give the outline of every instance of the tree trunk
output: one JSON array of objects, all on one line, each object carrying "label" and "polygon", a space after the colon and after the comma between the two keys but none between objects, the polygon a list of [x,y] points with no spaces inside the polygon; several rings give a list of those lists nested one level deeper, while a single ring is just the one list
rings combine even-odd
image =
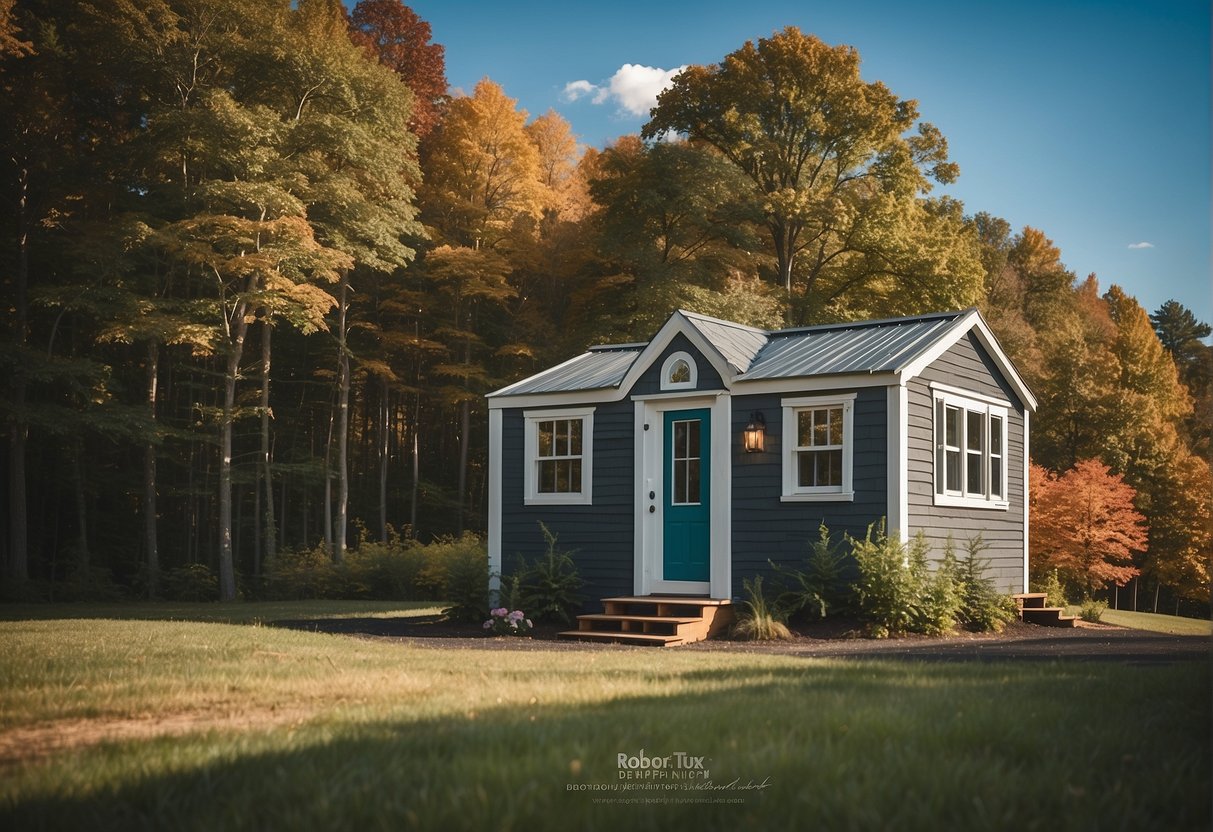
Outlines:
[{"label": "tree trunk", "polygon": [[236,388],[246,329],[244,302],[238,302],[232,313],[225,371],[221,420],[219,486],[219,560],[220,594],[221,600],[230,601],[236,599],[236,587],[233,553],[232,506],[232,443]]},{"label": "tree trunk", "polygon": [[467,470],[469,453],[470,413],[470,400],[464,399],[460,406],[460,442],[457,513],[457,534],[462,536],[464,529],[464,516],[466,497]]},{"label": "tree trunk", "polygon": [[381,543],[386,544],[388,539],[387,530],[387,488],[390,451],[390,432],[391,426],[390,393],[386,379],[382,383],[380,407],[379,478],[379,508],[380,522],[379,535]]},{"label": "tree trunk", "polygon": [[1160,586],[1160,582],[1156,582],[1153,606],[1153,612],[1157,613],[1158,609],[1158,605]]},{"label": "tree trunk", "polygon": [[413,420],[410,428],[412,436],[412,460],[410,506],[409,534],[412,539],[416,539],[416,531],[419,488],[419,435],[418,426],[420,403],[420,393],[416,393],[415,398],[415,403]]},{"label": "tree trunk", "polygon": [[332,514],[332,453],[334,426],[336,417],[334,403],[330,399],[330,408],[328,429],[324,457],[324,505],[323,509],[324,537],[325,546],[330,557],[334,557],[334,530]]},{"label": "tree trunk", "polygon": [[22,165],[18,178],[18,254],[14,288],[16,313],[15,327],[12,334],[17,353],[10,384],[11,408],[12,413],[9,429],[8,487],[9,497],[9,545],[7,573],[12,583],[19,587],[28,580],[28,525],[25,462],[26,454],[27,425],[25,412],[26,396],[26,380],[20,353],[26,345],[28,312],[28,239],[29,229],[28,206],[29,187],[28,170]]},{"label": "tree trunk", "polygon": [[79,571],[78,579],[87,582],[89,578],[88,571],[91,561],[88,538],[87,504],[81,459],[84,454],[83,442],[78,439],[72,446],[72,470],[73,490],[77,524],[77,546],[75,566]]},{"label": "tree trunk", "polygon": [[[144,524],[148,598],[155,598],[158,591],[159,569],[157,522],[157,502],[156,443],[150,440],[144,447]],[[147,386],[147,402],[150,420],[154,426],[156,422],[157,392],[159,357],[159,344],[154,338],[148,345]]]},{"label": "tree trunk", "polygon": [[347,274],[343,274],[341,282],[338,327],[339,352],[338,379],[339,386],[337,444],[338,486],[337,508],[334,535],[333,555],[336,562],[343,562],[346,549],[349,486],[348,453],[350,374],[350,364],[347,346],[347,321],[349,286]]},{"label": "tree trunk", "polygon": [[[270,382],[272,326],[267,312],[262,322],[261,343],[260,454],[261,474],[264,491],[264,524],[262,530],[265,559],[271,560],[275,557],[277,536],[274,507],[272,473],[272,461],[270,435]],[[255,548],[254,575],[259,578],[261,574],[262,555],[262,542],[259,540]]]}]

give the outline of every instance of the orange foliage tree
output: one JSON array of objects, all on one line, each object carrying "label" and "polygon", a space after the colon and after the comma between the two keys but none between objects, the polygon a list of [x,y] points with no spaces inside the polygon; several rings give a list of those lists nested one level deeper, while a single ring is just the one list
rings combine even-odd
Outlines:
[{"label": "orange foliage tree", "polygon": [[1133,563],[1133,555],[1147,550],[1147,530],[1144,517],[1134,507],[1135,490],[1098,460],[1086,459],[1058,477],[1035,463],[1030,468],[1030,525],[1031,573],[1038,579],[1055,569],[1066,583],[1093,590],[1111,581],[1122,586],[1140,573]]}]

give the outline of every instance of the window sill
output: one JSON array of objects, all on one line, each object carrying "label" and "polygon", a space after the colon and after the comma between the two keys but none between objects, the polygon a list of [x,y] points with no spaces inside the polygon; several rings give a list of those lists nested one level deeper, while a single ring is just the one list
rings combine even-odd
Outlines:
[{"label": "window sill", "polygon": [[971,508],[975,509],[1004,511],[1008,510],[1009,502],[1005,500],[989,500],[937,494],[934,497],[934,505],[938,506]]},{"label": "window sill", "polygon": [[578,493],[568,494],[548,494],[531,496],[524,498],[524,506],[559,505],[593,505],[590,496]]},{"label": "window sill", "polygon": [[854,502],[854,491],[850,492],[825,492],[817,493],[785,494],[780,497],[781,502],[820,502],[825,501],[850,502]]}]

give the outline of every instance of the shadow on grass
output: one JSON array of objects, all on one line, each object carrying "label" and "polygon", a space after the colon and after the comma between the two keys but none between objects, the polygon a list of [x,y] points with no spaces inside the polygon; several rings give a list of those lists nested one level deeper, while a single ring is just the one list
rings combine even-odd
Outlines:
[{"label": "shadow on grass", "polygon": [[[291,829],[617,829],[744,828],[923,829],[942,823],[968,828],[1209,828],[1208,672],[1194,665],[1165,666],[1147,674],[1117,665],[1087,664],[1075,667],[930,665],[867,662],[745,666],[727,674],[672,671],[687,687],[675,695],[622,698],[585,705],[501,704],[471,701],[459,715],[418,721],[404,713],[359,720],[329,714],[297,729],[234,737],[214,734],[103,748],[21,774],[46,795],[1,804],[6,828]],[[619,766],[618,755],[664,758],[680,751],[703,760],[710,782],[723,790],[684,789],[707,781],[674,779]]]},{"label": "shadow on grass", "polygon": [[177,602],[139,601],[104,603],[20,604],[0,604],[0,621],[79,619],[140,620],[174,620],[239,624],[272,622],[282,619],[308,621],[356,617],[370,620],[384,617],[433,614],[443,606],[442,602],[428,601],[328,600],[305,600],[297,601]]}]

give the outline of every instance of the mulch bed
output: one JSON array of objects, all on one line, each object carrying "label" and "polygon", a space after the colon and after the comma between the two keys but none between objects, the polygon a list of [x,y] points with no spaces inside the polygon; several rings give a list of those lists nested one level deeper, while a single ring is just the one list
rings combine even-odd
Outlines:
[{"label": "mulch bed", "polygon": [[[1000,633],[958,632],[942,638],[917,635],[878,640],[864,637],[861,623],[847,619],[827,620],[792,626],[793,640],[776,642],[748,642],[716,639],[679,647],[685,650],[796,655],[805,657],[888,658],[930,661],[1049,660],[1107,660],[1148,663],[1209,659],[1210,639],[1203,637],[1166,635],[1080,621],[1077,628],[1054,628],[1013,621]],[[440,615],[390,618],[353,618],[275,621],[273,626],[333,634],[405,642],[413,646],[468,649],[542,650],[587,650],[654,649],[627,645],[590,643],[558,638],[557,633],[570,627],[550,624],[537,624],[530,639],[488,635],[481,625],[453,622]]]}]

